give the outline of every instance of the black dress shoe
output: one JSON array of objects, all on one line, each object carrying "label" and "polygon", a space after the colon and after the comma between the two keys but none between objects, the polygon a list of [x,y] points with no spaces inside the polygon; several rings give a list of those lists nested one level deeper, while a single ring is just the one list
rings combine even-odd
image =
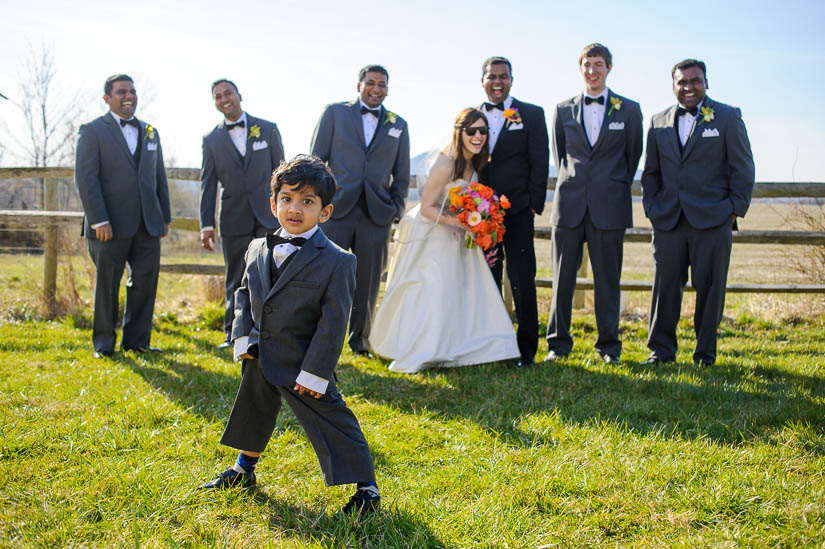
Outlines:
[{"label": "black dress shoe", "polygon": [[233,345],[231,341],[225,341],[220,344],[217,347],[218,350],[230,349],[234,346]]},{"label": "black dress shoe", "polygon": [[93,357],[96,359],[111,358],[112,358],[113,354],[113,352],[109,351],[94,351]]},{"label": "black dress shoe", "polygon": [[606,353],[602,354],[600,354],[602,360],[607,364],[614,364],[620,362],[620,357],[617,355],[613,355]]},{"label": "black dress shoe", "polygon": [[517,363],[517,368],[528,368],[532,366],[535,362],[533,358],[529,357],[522,357]]},{"label": "black dress shoe", "polygon": [[357,514],[365,515],[373,513],[379,509],[381,499],[380,495],[376,495],[369,491],[365,490],[358,490],[350,499],[346,505],[341,510],[341,512],[348,515]]},{"label": "black dress shoe", "polygon": [[674,362],[675,358],[664,359],[656,356],[651,356],[642,364],[649,365],[661,365],[667,363]]},{"label": "black dress shoe", "polygon": [[163,351],[162,349],[151,347],[124,347],[121,349],[125,352],[147,353],[149,352],[162,353]]},{"label": "black dress shoe", "polygon": [[254,472],[250,473],[240,473],[231,468],[223,472],[216,478],[200,486],[199,490],[206,490],[225,489],[239,487],[246,489],[253,488],[256,484],[256,476]]},{"label": "black dress shoe", "polygon": [[352,350],[352,351],[355,356],[364,357],[371,359],[375,357],[374,356],[369,350]]},{"label": "black dress shoe", "polygon": [[560,354],[553,350],[550,350],[544,358],[543,362],[555,362],[566,358],[568,356]]}]

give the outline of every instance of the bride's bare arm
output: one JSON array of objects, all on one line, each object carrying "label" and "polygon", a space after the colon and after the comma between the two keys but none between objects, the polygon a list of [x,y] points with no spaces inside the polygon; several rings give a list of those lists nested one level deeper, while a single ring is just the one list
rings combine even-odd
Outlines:
[{"label": "bride's bare arm", "polygon": [[450,183],[452,167],[452,161],[448,156],[441,154],[437,159],[430,172],[427,180],[421,193],[421,207],[420,211],[423,216],[435,222],[450,225],[457,227],[461,227],[461,223],[453,216],[448,213],[448,203],[445,204],[443,213],[441,209],[444,188]]}]

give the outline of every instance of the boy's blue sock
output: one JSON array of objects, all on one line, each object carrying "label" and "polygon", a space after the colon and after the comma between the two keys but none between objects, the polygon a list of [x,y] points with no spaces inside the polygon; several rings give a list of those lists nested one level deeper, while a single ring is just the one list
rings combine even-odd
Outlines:
[{"label": "boy's blue sock", "polygon": [[244,452],[239,452],[238,458],[232,468],[234,470],[240,473],[244,473],[249,474],[253,473],[258,462],[261,457],[252,457],[243,453]]},{"label": "boy's blue sock", "polygon": [[373,482],[361,482],[357,483],[357,489],[360,490],[366,491],[374,496],[378,496],[380,495],[378,487],[376,482],[372,481]]}]

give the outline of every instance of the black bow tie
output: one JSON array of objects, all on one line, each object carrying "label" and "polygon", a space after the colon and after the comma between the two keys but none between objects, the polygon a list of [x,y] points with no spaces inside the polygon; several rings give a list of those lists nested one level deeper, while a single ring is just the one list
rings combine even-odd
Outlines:
[{"label": "black bow tie", "polygon": [[698,107],[695,106],[690,108],[685,108],[680,106],[678,107],[677,108],[677,118],[689,113],[693,116],[696,116],[698,111]]},{"label": "black bow tie", "polygon": [[362,105],[361,108],[361,113],[362,115],[369,114],[373,115],[376,119],[379,118],[380,110],[380,108],[375,109],[371,109],[367,107]]},{"label": "black bow tie", "polygon": [[127,125],[131,125],[135,127],[135,128],[139,128],[139,124],[136,118],[132,118],[128,120],[122,119],[120,119],[120,123],[121,127],[125,127]]},{"label": "black bow tie", "polygon": [[493,103],[485,102],[484,107],[486,111],[490,111],[494,109],[498,109],[499,110],[504,111],[504,106],[503,102],[494,104]]},{"label": "black bow tie", "polygon": [[271,249],[280,244],[290,244],[296,247],[300,247],[306,243],[307,239],[302,237],[285,238],[279,235],[273,233],[269,233],[266,235],[267,243],[268,247]]},{"label": "black bow tie", "polygon": [[230,124],[226,124],[226,127],[227,131],[231,130],[236,127],[245,128],[245,123],[242,119],[241,121],[234,123]]},{"label": "black bow tie", "polygon": [[605,98],[603,95],[595,98],[586,95],[584,99],[585,105],[589,105],[594,102],[601,104],[599,105],[604,105],[605,103]]}]

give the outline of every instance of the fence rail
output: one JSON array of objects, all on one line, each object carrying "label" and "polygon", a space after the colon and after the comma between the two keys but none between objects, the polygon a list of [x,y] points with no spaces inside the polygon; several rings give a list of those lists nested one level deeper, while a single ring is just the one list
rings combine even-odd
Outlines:
[{"label": "fence rail", "polygon": [[[73,179],[74,169],[69,167],[33,168],[16,167],[12,168],[0,168],[0,180],[39,179],[44,181],[44,210],[0,210],[0,224],[19,225],[36,228],[45,232],[44,255],[44,297],[47,305],[53,305],[56,293],[57,255],[57,229],[60,225],[78,224],[83,216],[82,212],[56,211],[57,179]],[[733,233],[733,242],[741,244],[767,244],[825,246],[825,232],[781,231],[738,231]],[[825,183],[812,182],[794,183],[758,182],[754,186],[753,198],[825,198]],[[825,293],[825,284],[804,285],[794,284],[769,285],[763,284],[728,284],[727,291],[733,293]],[[224,265],[188,264],[161,264],[161,272],[178,274],[223,275]],[[168,179],[198,181],[200,177],[200,170],[193,168],[166,168]],[[633,228],[626,231],[625,242],[651,242],[652,228]],[[587,273],[586,260],[579,271],[580,276],[577,280],[577,303],[583,303],[583,291],[593,289],[593,281],[585,277]],[[198,218],[174,218],[171,227],[180,230],[199,231]],[[620,288],[624,291],[652,291],[652,281],[623,281]],[[537,227],[535,233],[537,239],[550,239],[552,232],[550,227]],[[536,279],[537,287],[552,287],[552,279]],[[640,183],[636,180],[631,189],[634,196],[642,195]],[[549,178],[547,188],[554,191],[556,178]]]}]

